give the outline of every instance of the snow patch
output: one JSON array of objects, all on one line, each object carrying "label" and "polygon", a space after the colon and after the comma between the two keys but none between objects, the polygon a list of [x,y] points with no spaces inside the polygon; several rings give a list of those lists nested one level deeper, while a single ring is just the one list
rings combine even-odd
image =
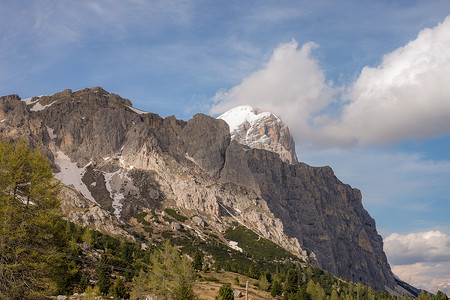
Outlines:
[{"label": "snow patch", "polygon": [[65,184],[65,185],[72,186],[81,193],[85,197],[95,203],[97,203],[91,194],[86,185],[82,182],[82,178],[86,170],[85,168],[78,168],[76,163],[72,163],[69,157],[60,150],[59,149],[55,158],[55,164],[59,166],[61,172],[55,174],[55,178],[59,180]]},{"label": "snow patch", "polygon": [[141,114],[146,114],[149,113],[135,108],[131,106],[127,106],[127,107],[136,113]]},{"label": "snow patch", "polygon": [[113,173],[109,173],[103,172],[105,178],[106,184],[106,188],[110,194],[110,196],[113,200],[112,205],[114,209],[114,214],[119,220],[122,210],[123,206],[122,202],[125,198],[124,194],[120,191],[122,184],[125,179],[131,182],[132,180],[128,175],[127,170],[121,169]]},{"label": "snow patch", "polygon": [[[234,130],[238,130],[240,125],[247,122],[252,126],[257,121],[261,119],[269,117],[274,114],[267,112],[260,112],[252,107],[247,105],[242,105],[244,106],[239,106],[231,109],[218,117],[218,119],[222,119],[229,125],[231,134]],[[277,119],[279,118],[275,116]]]},{"label": "snow patch", "polygon": [[29,110],[36,112],[37,111],[45,110],[44,109],[49,107],[58,101],[55,101],[51,103],[44,106],[42,105],[38,102],[32,106],[33,107]]},{"label": "snow patch", "polygon": [[201,232],[197,230],[186,224],[184,224],[182,225],[192,230],[194,230],[195,233],[203,240],[204,240],[204,238],[201,233]]},{"label": "snow patch", "polygon": [[48,126],[46,126],[48,134],[49,134],[49,137],[53,140],[57,137],[55,133],[54,134],[54,129],[53,129]]},{"label": "snow patch", "polygon": [[230,248],[231,248],[240,252],[243,252],[243,249],[238,246],[238,242],[233,241],[229,241],[229,244]]},{"label": "snow patch", "polygon": [[34,96],[33,98],[29,98],[23,99],[21,100],[25,102],[27,106],[36,103],[34,102],[41,100],[39,99],[45,95],[43,95],[36,97],[33,101]]}]

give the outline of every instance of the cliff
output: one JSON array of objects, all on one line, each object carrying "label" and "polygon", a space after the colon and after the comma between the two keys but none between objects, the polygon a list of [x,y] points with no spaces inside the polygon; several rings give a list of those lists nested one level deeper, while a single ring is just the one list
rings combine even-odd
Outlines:
[{"label": "cliff", "polygon": [[[130,101],[109,93],[99,87],[75,92],[68,90],[52,95],[22,100],[17,96],[0,97],[0,137],[12,139],[23,137],[42,147],[54,163],[55,177],[71,188],[67,192],[93,204],[65,205],[65,213],[75,222],[107,227],[115,223],[133,222],[133,215],[144,209],[160,210],[164,207],[178,207],[191,219],[196,217],[210,225],[215,232],[224,232],[233,222],[237,222],[288,250],[305,261],[317,264],[335,275],[366,284],[376,289],[394,288],[396,284],[383,250],[382,239],[377,233],[375,223],[362,205],[360,191],[338,181],[330,167],[314,168],[302,163],[283,161],[277,153],[260,149],[255,149],[231,140],[228,123],[202,114],[196,115],[187,122],[170,117],[163,118],[155,114],[143,112],[133,108]],[[93,217],[85,218],[79,213],[72,213],[81,206]],[[106,216],[109,222],[102,225],[101,216]],[[95,205],[102,209],[95,212]]]}]

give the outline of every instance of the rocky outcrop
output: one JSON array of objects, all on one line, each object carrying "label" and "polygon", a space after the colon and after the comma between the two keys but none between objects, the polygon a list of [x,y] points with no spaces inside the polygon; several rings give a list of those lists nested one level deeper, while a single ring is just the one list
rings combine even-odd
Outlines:
[{"label": "rocky outcrop", "polygon": [[120,227],[120,222],[110,213],[84,197],[77,191],[66,186],[63,186],[60,195],[61,204],[60,209],[63,215],[73,222],[81,226],[86,226],[99,231],[106,232],[115,237],[124,237],[130,240],[135,240],[134,237]]},{"label": "rocky outcrop", "polygon": [[297,156],[295,150],[295,144],[287,126],[279,117],[269,112],[264,112],[259,109],[246,105],[233,108],[219,116],[218,119],[222,119],[228,123],[230,127],[231,138],[244,145],[257,149],[262,149],[277,153],[279,154],[282,160],[290,163],[294,163],[298,162]]},{"label": "rocky outcrop", "polygon": [[360,191],[342,183],[335,176],[331,168],[327,167],[315,168],[302,163],[290,165],[281,162],[271,153],[251,150],[248,154],[248,165],[261,191],[262,198],[266,200],[270,210],[281,220],[288,236],[297,238],[301,246],[314,252],[321,267],[340,277],[347,278],[353,281],[366,283],[378,289],[382,289],[386,286],[394,286],[395,282],[383,250],[383,242],[381,236],[377,233],[375,223],[362,205]]},{"label": "rocky outcrop", "polygon": [[183,139],[186,150],[186,157],[190,159],[197,164],[204,170],[213,176],[217,175],[222,168],[225,162],[225,153],[230,141],[230,136],[228,133],[228,128],[225,122],[218,122],[210,117],[202,114],[198,114],[188,121],[186,125],[181,132],[181,138]]},{"label": "rocky outcrop", "polygon": [[[223,231],[234,222],[238,222],[265,238],[269,239],[307,261],[315,263],[336,275],[367,284],[377,289],[395,286],[394,280],[382,248],[382,240],[376,231],[375,222],[363,208],[359,191],[338,181],[330,167],[314,168],[302,163],[297,163],[288,129],[271,129],[262,123],[254,128],[264,128],[264,135],[273,137],[290,155],[290,159],[272,147],[268,150],[256,149],[231,140],[228,125],[222,120],[199,114],[187,122],[170,117],[165,118],[133,108],[130,101],[109,93],[99,87],[75,92],[69,90],[50,96],[42,96],[21,101],[18,96],[1,97],[0,105],[0,132],[2,137],[16,138],[22,135],[40,144],[55,163],[55,176],[69,187],[64,195],[68,202],[63,210],[71,220],[97,228],[113,230],[110,225],[127,222],[139,211],[145,208],[158,210],[167,205],[174,205],[183,210],[185,215],[198,218],[216,230]],[[101,219],[108,220],[103,225]]]}]

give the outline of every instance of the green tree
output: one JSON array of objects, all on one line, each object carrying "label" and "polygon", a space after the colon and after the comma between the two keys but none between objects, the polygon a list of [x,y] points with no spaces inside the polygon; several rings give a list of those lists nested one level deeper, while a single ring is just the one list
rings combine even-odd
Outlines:
[{"label": "green tree", "polygon": [[64,259],[56,255],[51,254],[60,244],[58,231],[62,221],[57,212],[59,201],[57,197],[59,190],[57,182],[53,178],[49,160],[38,150],[31,150],[26,142],[22,141],[11,143],[0,140],[0,281],[0,298],[14,299],[19,298],[32,298],[39,299],[56,293],[61,289],[66,289],[56,282],[57,278],[53,276],[54,266],[63,263]]},{"label": "green tree", "polygon": [[282,285],[278,279],[275,279],[272,284],[270,292],[272,297],[275,297],[282,294],[283,290],[282,287]]},{"label": "green tree", "polygon": [[123,279],[119,277],[119,278],[116,279],[112,288],[111,291],[112,296],[116,299],[122,299],[129,298],[129,295],[125,286]]},{"label": "green tree", "polygon": [[260,277],[261,273],[261,269],[258,263],[252,263],[249,269],[248,274],[251,277],[256,279]]},{"label": "green tree", "polygon": [[94,237],[92,231],[89,227],[86,227],[82,236],[82,241],[89,245],[89,246],[93,247],[94,245]]},{"label": "green tree", "polygon": [[259,283],[258,285],[261,290],[268,291],[270,287],[270,284],[265,275],[261,275],[260,280],[259,278]]},{"label": "green tree", "polygon": [[128,263],[132,262],[133,258],[133,248],[132,244],[131,244],[126,241],[127,240],[121,239],[120,246],[120,255],[121,259]]},{"label": "green tree", "polygon": [[298,278],[296,270],[292,269],[290,269],[287,274],[285,283],[284,287],[284,291],[287,293],[294,293],[297,291],[298,287]]},{"label": "green tree", "polygon": [[93,286],[88,286],[85,293],[85,299],[90,300],[94,300],[98,297],[96,296],[100,296],[100,290],[98,286],[92,287]]},{"label": "green tree", "polygon": [[296,293],[286,294],[286,296],[285,298],[289,300],[309,300],[311,299],[309,295],[304,288],[300,288]]},{"label": "green tree", "polygon": [[332,291],[331,295],[330,300],[338,300],[339,298],[337,293],[336,290],[332,290]]},{"label": "green tree", "polygon": [[84,293],[87,288],[90,282],[90,279],[88,275],[82,273],[79,285],[79,293]]},{"label": "green tree", "polygon": [[145,296],[148,295],[149,291],[148,285],[149,279],[147,274],[146,274],[141,270],[138,276],[134,277],[133,280],[133,287],[130,294],[130,298],[133,299],[145,299]]},{"label": "green tree", "polygon": [[181,293],[181,291],[184,296],[189,294],[194,295],[192,289],[192,284],[188,283],[195,279],[195,271],[190,260],[185,255],[181,255],[175,246],[172,246],[168,240],[160,249],[155,250],[151,258],[151,264],[150,275],[147,276],[142,272],[134,281],[132,293],[132,297],[138,297],[141,295],[154,294],[163,298],[173,298]]},{"label": "green tree", "polygon": [[99,265],[95,268],[96,272],[98,278],[97,285],[99,288],[101,294],[106,295],[107,295],[111,286],[111,276],[112,272],[111,267],[108,266],[108,261],[107,256],[103,254],[101,257]]},{"label": "green tree", "polygon": [[186,282],[180,282],[175,288],[173,295],[173,298],[176,300],[185,300],[196,299],[195,295],[192,288],[192,285]]},{"label": "green tree", "polygon": [[193,258],[193,266],[195,270],[197,270],[201,271],[203,268],[203,257],[200,251],[196,251]]},{"label": "green tree", "polygon": [[218,273],[221,271],[222,267],[222,265],[220,261],[216,261],[214,267],[215,272]]},{"label": "green tree", "polygon": [[233,281],[234,285],[239,286],[240,286],[240,281],[238,277],[235,277],[234,279],[234,283]]},{"label": "green tree", "polygon": [[307,285],[306,292],[307,290],[307,292],[313,300],[319,299],[319,296],[316,289],[316,285],[313,280],[310,280]]},{"label": "green tree", "polygon": [[215,299],[218,300],[233,300],[234,298],[234,294],[230,284],[224,284],[220,287],[218,295]]}]

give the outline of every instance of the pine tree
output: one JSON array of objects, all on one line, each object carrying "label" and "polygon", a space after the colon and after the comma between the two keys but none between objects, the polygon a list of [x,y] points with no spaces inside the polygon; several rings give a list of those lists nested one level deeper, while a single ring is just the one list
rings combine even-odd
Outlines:
[{"label": "pine tree", "polygon": [[272,284],[270,292],[272,297],[275,297],[282,294],[282,285],[278,279],[275,279]]},{"label": "pine tree", "polygon": [[114,284],[111,290],[112,290],[111,292],[112,296],[116,299],[122,299],[129,298],[123,279],[119,277],[119,278],[115,280]]},{"label": "pine tree", "polygon": [[196,251],[193,258],[193,266],[195,270],[197,270],[201,271],[203,268],[203,257],[201,253],[202,252]]},{"label": "pine tree", "polygon": [[31,150],[26,142],[22,141],[12,143],[1,141],[0,146],[0,282],[0,298],[32,298],[39,299],[57,293],[59,289],[64,289],[53,275],[53,267],[64,263],[64,259],[56,255],[48,254],[60,245],[58,230],[62,222],[58,215],[57,210],[59,203],[57,196],[59,190],[58,185],[54,180],[49,160],[38,150]]},{"label": "pine tree", "polygon": [[218,295],[215,299],[218,300],[233,300],[234,298],[234,294],[230,284],[225,284],[220,287]]},{"label": "pine tree", "polygon": [[298,287],[298,278],[296,270],[292,269],[290,269],[287,274],[285,283],[284,287],[284,291],[287,293],[294,293],[297,291]]},{"label": "pine tree", "polygon": [[82,236],[82,241],[89,245],[89,246],[93,247],[94,245],[94,239],[92,231],[89,227],[86,227]]},{"label": "pine tree", "polygon": [[189,282],[195,280],[195,271],[190,260],[185,255],[181,255],[175,246],[172,246],[168,240],[162,247],[154,252],[151,258],[151,268],[150,272],[152,276],[143,277],[142,272],[134,281],[132,296],[139,295],[153,294],[165,298],[174,298],[177,294],[190,295],[194,296],[192,286]]},{"label": "pine tree", "polygon": [[111,267],[107,266],[108,262],[106,255],[102,255],[100,260],[100,264],[96,267],[96,272],[98,279],[97,285],[99,288],[101,294],[106,295],[107,295],[111,286],[111,276],[112,272]]},{"label": "pine tree", "polygon": [[83,293],[87,288],[89,284],[90,280],[88,275],[82,273],[79,285],[79,293]]},{"label": "pine tree", "polygon": [[339,298],[337,293],[336,290],[332,290],[332,291],[331,295],[330,300],[338,300]]},{"label": "pine tree", "polygon": [[179,282],[179,283],[176,287],[173,294],[173,298],[176,300],[189,300],[194,299],[196,298],[194,293],[193,290],[192,285],[186,282]]},{"label": "pine tree", "polygon": [[261,277],[260,277],[258,285],[260,289],[265,291],[269,290],[270,286],[270,284],[265,275],[261,275]]}]

